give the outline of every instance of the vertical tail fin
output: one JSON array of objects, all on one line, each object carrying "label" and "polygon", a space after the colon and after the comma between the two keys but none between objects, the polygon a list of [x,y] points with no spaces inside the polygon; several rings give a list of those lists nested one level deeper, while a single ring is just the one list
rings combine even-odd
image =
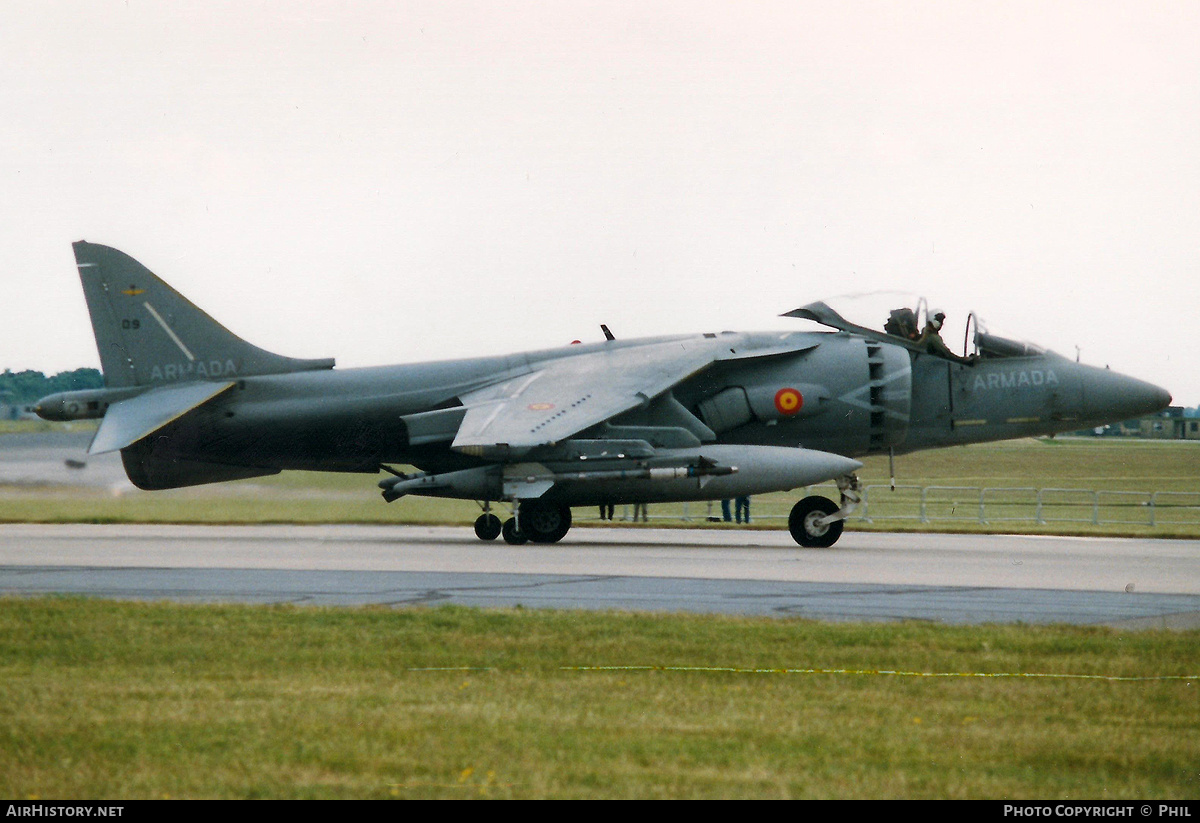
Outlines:
[{"label": "vertical tail fin", "polygon": [[156,385],[178,382],[333,368],[333,359],[306,360],[280,356],[253,346],[226,329],[134,259],[113,248],[81,241],[72,244],[94,331],[106,385],[111,388]]}]

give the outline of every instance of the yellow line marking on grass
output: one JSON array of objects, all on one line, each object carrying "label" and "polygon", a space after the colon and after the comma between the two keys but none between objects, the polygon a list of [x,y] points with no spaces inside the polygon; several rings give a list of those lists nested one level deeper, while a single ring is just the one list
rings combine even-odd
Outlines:
[{"label": "yellow line marking on grass", "polygon": [[[941,678],[1026,678],[1090,680],[1114,682],[1182,681],[1200,680],[1200,675],[1121,676],[1059,673],[1015,672],[928,672],[874,669],[767,668],[676,666],[630,665],[626,666],[561,666],[558,671],[591,672],[656,672],[759,674],[817,674]],[[464,667],[436,667],[406,668],[407,672],[486,672],[521,671],[504,669],[497,667]]]},{"label": "yellow line marking on grass", "polygon": [[1072,679],[1108,681],[1146,681],[1195,680],[1200,679],[1199,675],[1120,676],[1053,673],[989,672],[925,672],[889,670],[774,668],[700,667],[674,666],[582,666],[578,667],[561,667],[565,671],[595,672],[612,671],[654,671],[751,674],[830,674],[944,678],[955,677]]}]

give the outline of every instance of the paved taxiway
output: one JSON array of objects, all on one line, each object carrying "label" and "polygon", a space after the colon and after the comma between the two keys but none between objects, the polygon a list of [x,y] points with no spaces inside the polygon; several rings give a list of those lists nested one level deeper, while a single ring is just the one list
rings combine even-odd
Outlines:
[{"label": "paved taxiway", "polygon": [[1012,622],[1184,627],[1200,626],[1200,541],[991,535],[920,535],[847,532],[834,550],[797,548],[784,531],[712,529],[575,528],[561,544],[513,546],[478,541],[469,528],[401,526],[245,526],[56,525],[0,524],[0,594],[64,593],[116,598],[330,605],[383,604],[442,604],[706,612],[845,620],[923,619],[951,623]]}]

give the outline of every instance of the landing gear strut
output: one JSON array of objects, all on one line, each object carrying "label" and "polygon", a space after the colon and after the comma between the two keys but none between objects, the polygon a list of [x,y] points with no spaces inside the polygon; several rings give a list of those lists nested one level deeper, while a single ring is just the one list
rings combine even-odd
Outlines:
[{"label": "landing gear strut", "polygon": [[838,479],[837,483],[841,494],[841,507],[826,497],[816,495],[803,498],[793,508],[790,514],[788,524],[791,535],[798,544],[805,547],[824,548],[832,546],[839,538],[843,531],[845,518],[856,509],[861,499],[861,485],[856,475],[849,475]]}]

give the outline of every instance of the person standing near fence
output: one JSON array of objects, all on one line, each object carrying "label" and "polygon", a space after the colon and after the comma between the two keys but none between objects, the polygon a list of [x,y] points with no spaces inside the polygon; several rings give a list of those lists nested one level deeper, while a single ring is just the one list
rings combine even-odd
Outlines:
[{"label": "person standing near fence", "polygon": [[742,496],[735,499],[735,512],[736,522],[750,524],[750,496]]}]

